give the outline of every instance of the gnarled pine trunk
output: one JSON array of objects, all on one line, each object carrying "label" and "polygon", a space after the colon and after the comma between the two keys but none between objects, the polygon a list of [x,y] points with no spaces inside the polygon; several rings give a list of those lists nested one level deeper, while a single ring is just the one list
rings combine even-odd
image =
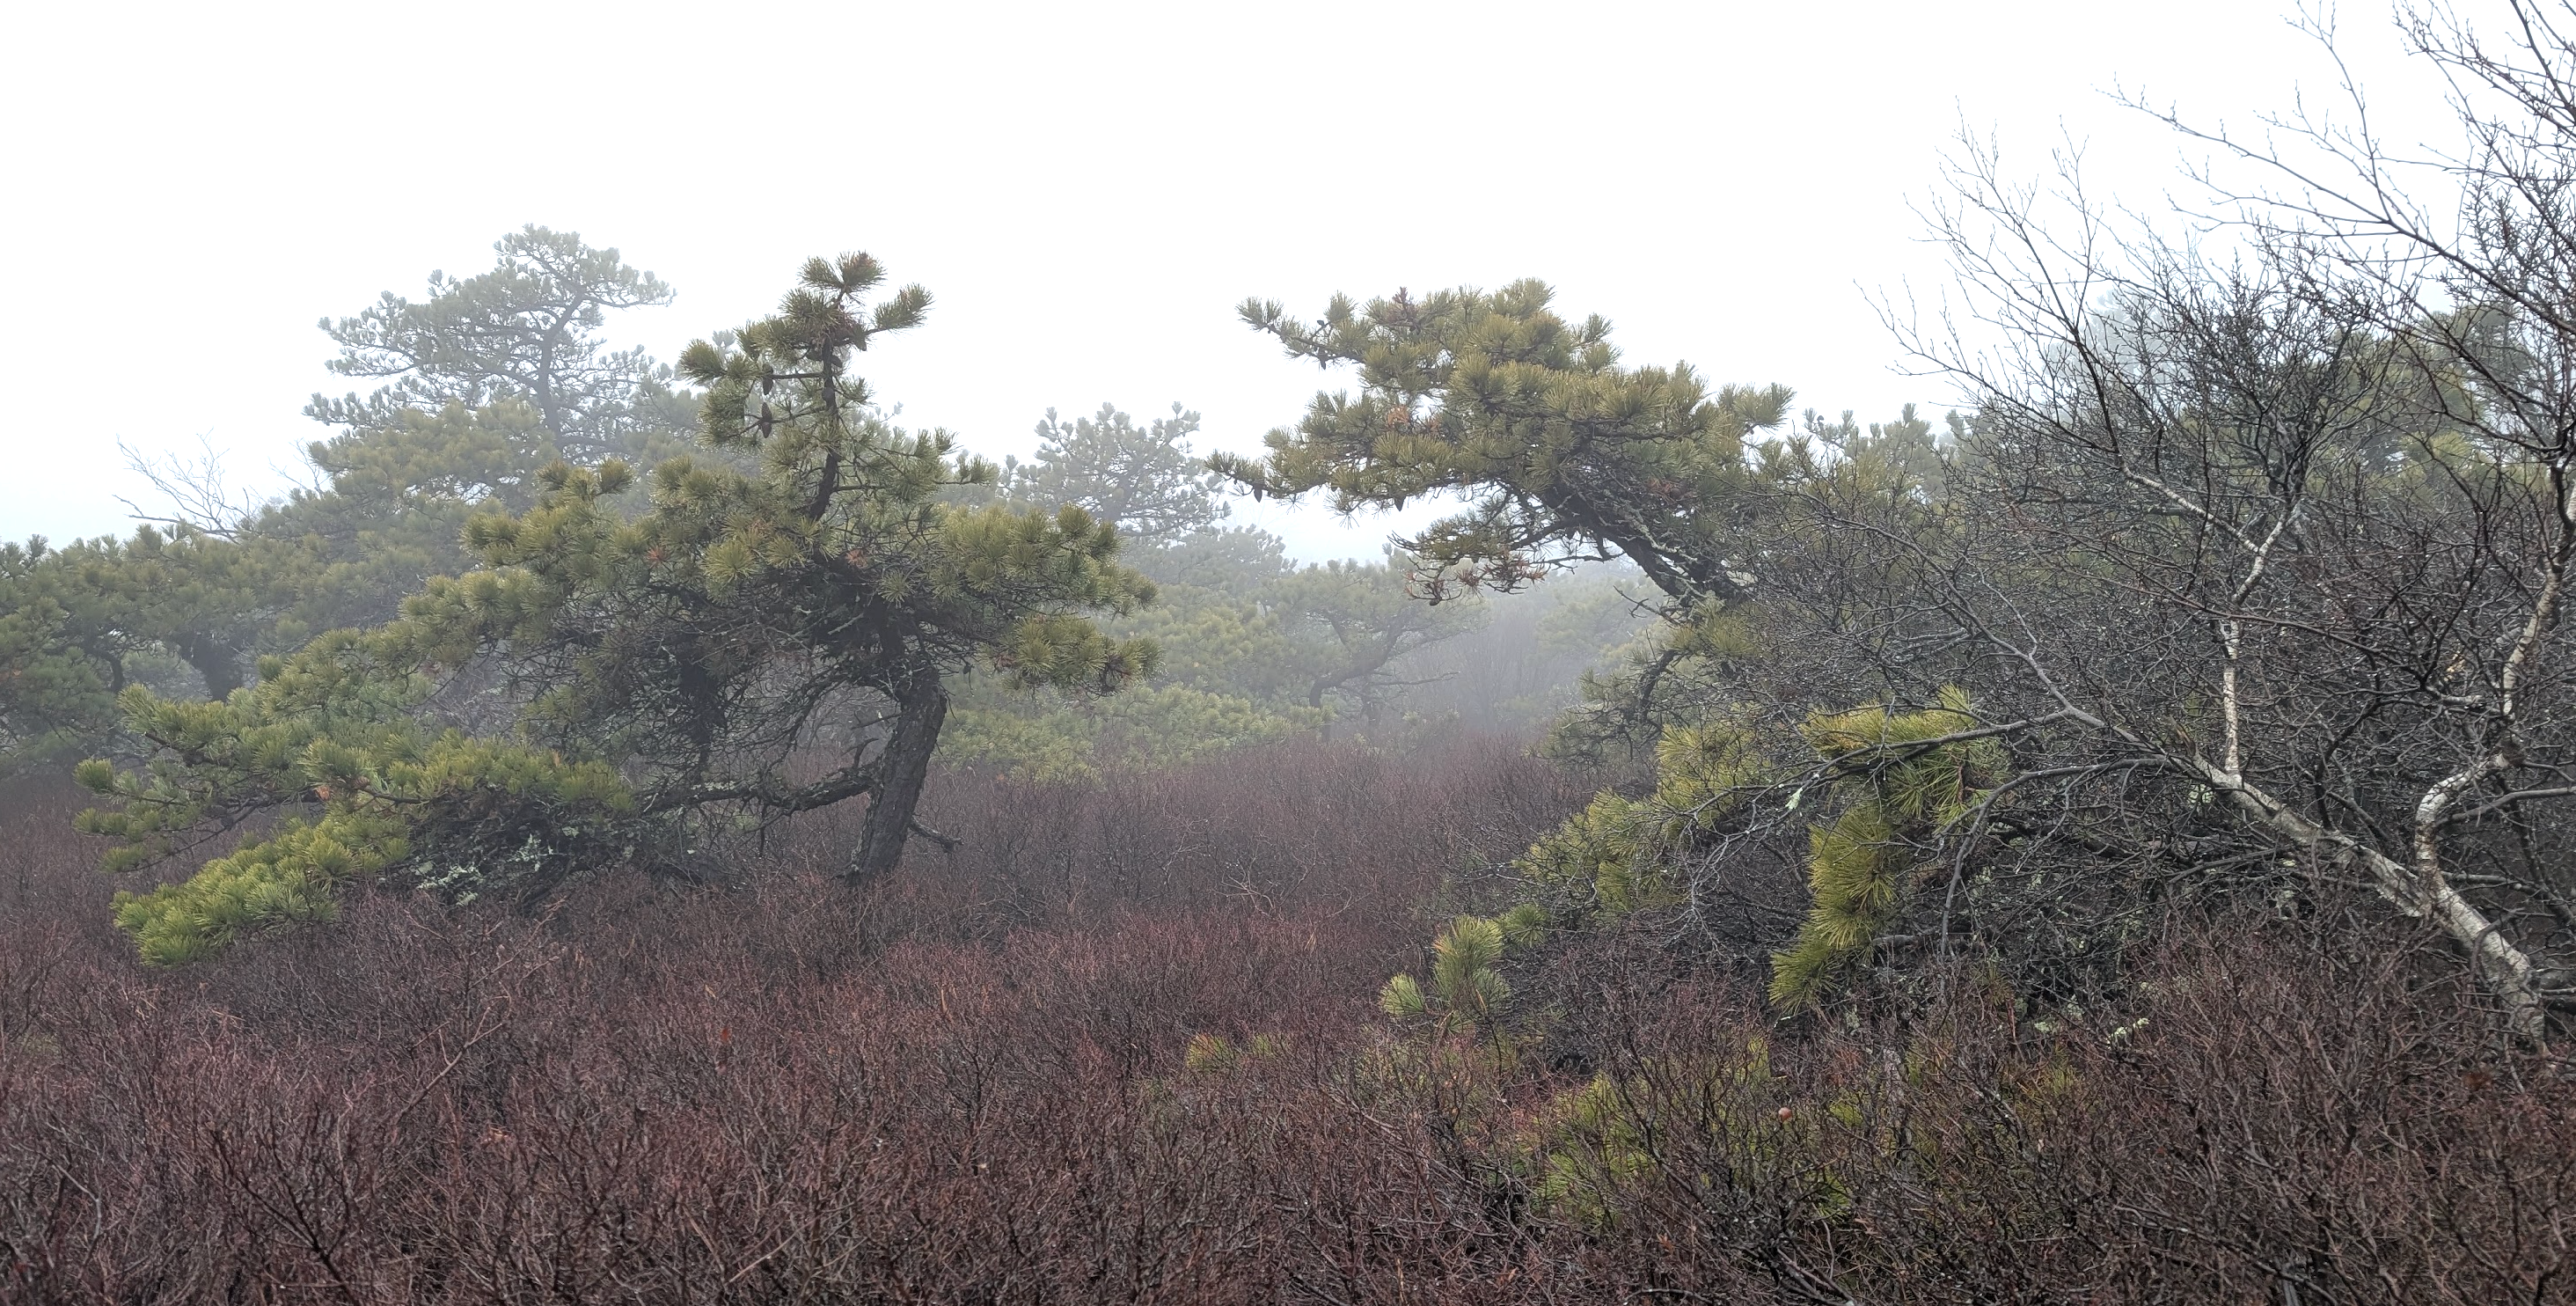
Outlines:
[{"label": "gnarled pine trunk", "polygon": [[926,672],[916,677],[902,693],[894,729],[879,760],[877,781],[859,840],[844,877],[852,885],[865,884],[897,866],[914,824],[915,813],[948,706],[948,698],[936,672]]}]

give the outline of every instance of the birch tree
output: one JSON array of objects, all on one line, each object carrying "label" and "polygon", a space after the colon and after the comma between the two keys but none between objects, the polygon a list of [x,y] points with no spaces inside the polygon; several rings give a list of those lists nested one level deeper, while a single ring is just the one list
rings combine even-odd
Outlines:
[{"label": "birch tree", "polygon": [[[2576,112],[2566,90],[2576,51],[2536,6],[2512,4],[2514,42],[2499,52],[2444,15],[2403,16],[2414,50],[2450,77],[2463,145],[2430,161],[2397,158],[2372,133],[2356,86],[2340,118],[2308,113],[2271,120],[2260,145],[2167,119],[2270,183],[2215,189],[2208,236],[2176,239],[2116,216],[2088,195],[2070,156],[2041,184],[2010,181],[1990,148],[1967,144],[1933,224],[1959,275],[1941,323],[1907,332],[1914,356],[1965,390],[1977,407],[1974,573],[1992,579],[2015,551],[2056,561],[2052,581],[1947,584],[1889,628],[1957,628],[1994,662],[1994,701],[2092,741],[2072,749],[2023,744],[2089,777],[2160,767],[2238,814],[2246,832],[2440,930],[2466,955],[2518,1034],[2537,1038],[2568,989],[2560,966],[2576,901],[2564,864],[2576,727],[2562,617],[2576,537],[2576,385]],[[2461,195],[2455,216],[2439,217],[2427,186]]]}]

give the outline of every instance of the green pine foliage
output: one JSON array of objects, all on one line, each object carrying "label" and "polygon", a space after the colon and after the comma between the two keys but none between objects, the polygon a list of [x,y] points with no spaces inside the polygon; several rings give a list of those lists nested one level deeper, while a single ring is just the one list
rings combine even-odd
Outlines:
[{"label": "green pine foliage", "polygon": [[1503,1012],[1512,990],[1499,969],[1507,945],[1531,943],[1544,925],[1544,912],[1525,903],[1491,919],[1463,913],[1446,923],[1433,939],[1433,963],[1426,983],[1408,974],[1396,974],[1380,989],[1379,1006],[1386,1014],[1400,1021],[1426,1017],[1435,1022],[1435,1041],[1456,1033],[1473,1036],[1480,1026],[1501,1035],[1495,1024]]},{"label": "green pine foliage", "polygon": [[2008,768],[2004,749],[1991,737],[1951,743],[1928,743],[1973,731],[1979,723],[1963,691],[1944,689],[1939,706],[1909,713],[1874,707],[1811,717],[1801,731],[1808,744],[1835,765],[1834,785],[1847,805],[1839,817],[1810,829],[1809,881],[1813,904],[1790,945],[1773,956],[1772,999],[1788,1008],[1815,1003],[1871,951],[1878,936],[1904,911],[1916,881],[1939,870],[1940,837],[1962,820]]},{"label": "green pine foliage", "polygon": [[1417,671],[1423,650],[1481,629],[1487,613],[1471,595],[1433,606],[1418,601],[1409,584],[1414,560],[1400,553],[1379,564],[1341,561],[1298,567],[1287,561],[1282,540],[1258,529],[1226,528],[1222,482],[1189,445],[1197,416],[1175,406],[1173,416],[1143,426],[1106,403],[1096,416],[1063,422],[1051,411],[1038,430],[1045,443],[1033,463],[1006,468],[999,496],[956,495],[959,502],[999,501],[1043,509],[1076,508],[1121,531],[1127,561],[1157,584],[1154,606],[1105,618],[1105,630],[1154,643],[1161,656],[1149,692],[1108,698],[1084,693],[1025,695],[971,683],[958,688],[957,721],[944,757],[1029,778],[1091,783],[1112,770],[1181,766],[1225,750],[1319,732],[1354,717],[1369,731],[1393,724],[1404,691],[1441,676]]},{"label": "green pine foliage", "polygon": [[1423,568],[1419,558],[1391,549],[1383,562],[1332,560],[1281,576],[1265,591],[1264,600],[1302,637],[1296,659],[1305,705],[1318,712],[1335,706],[1373,728],[1413,676],[1407,671],[1413,656],[1425,648],[1472,633],[1489,621],[1489,612],[1479,596],[1464,592],[1428,603],[1410,582]]},{"label": "green pine foliage", "polygon": [[[1815,906],[1796,940],[1776,957],[1774,996],[1788,1005],[1815,1000],[1868,951],[1886,923],[1903,910],[1921,844],[1946,828],[2000,763],[1991,746],[1910,748],[1967,720],[1961,703],[1910,713],[1818,715],[1793,737],[1754,725],[1742,672],[1770,652],[1767,569],[1791,564],[1794,553],[1769,542],[1811,534],[1814,521],[1864,513],[1935,531],[1948,462],[1930,422],[1909,408],[1896,421],[1869,426],[1814,415],[1776,439],[1749,438],[1787,422],[1790,393],[1782,387],[1708,387],[1691,368],[1623,365],[1601,317],[1572,322],[1554,312],[1548,287],[1528,280],[1492,292],[1464,289],[1357,302],[1336,296],[1314,322],[1293,321],[1275,301],[1247,301],[1241,316],[1298,358],[1354,369],[1358,393],[1318,393],[1299,426],[1270,433],[1266,458],[1219,457],[1214,464],[1257,495],[1329,492],[1337,509],[1396,508],[1429,493],[1459,495],[1468,505],[1407,542],[1414,590],[1432,600],[1479,588],[1507,591],[1588,559],[1624,558],[1658,589],[1665,626],[1614,673],[1586,678],[1587,707],[1560,724],[1554,746],[1576,757],[1653,744],[1658,783],[1640,799],[1609,793],[1529,851],[1520,866],[1559,911],[1616,914],[1670,904],[1756,818],[1755,799],[1785,793],[1834,812],[1813,824],[1808,859]],[[1791,702],[1809,690],[1778,686]]]},{"label": "green pine foliage", "polygon": [[1526,279],[1496,291],[1448,290],[1417,300],[1403,293],[1363,305],[1337,295],[1311,324],[1290,319],[1276,301],[1248,300],[1239,311],[1247,324],[1277,339],[1292,357],[1356,368],[1360,392],[1318,394],[1299,427],[1270,432],[1265,459],[1218,456],[1211,463],[1259,496],[1329,491],[1338,510],[1390,507],[1443,491],[1465,497],[1468,506],[1403,544],[1418,559],[1420,585],[1430,597],[1476,587],[1510,590],[1575,561],[1616,554],[1642,569],[1653,583],[1684,605],[1741,595],[1753,543],[1738,506],[1754,474],[1745,439],[1785,420],[1790,393],[1781,387],[1710,389],[1689,366],[1623,366],[1602,317],[1571,323],[1551,309],[1552,290]]},{"label": "green pine foliage", "polygon": [[[137,869],[265,812],[284,823],[165,890],[120,900],[120,919],[156,962],[196,959],[251,929],[320,917],[339,888],[382,879],[459,898],[546,894],[575,875],[624,865],[679,872],[719,809],[765,816],[866,796],[871,800],[849,874],[880,875],[899,858],[948,707],[947,680],[975,669],[1017,686],[1112,691],[1151,671],[1153,646],[1103,633],[1086,614],[1129,611],[1152,599],[1152,583],[1116,562],[1117,534],[1081,510],[944,503],[944,487],[991,480],[992,466],[958,452],[947,432],[905,432],[878,417],[850,363],[877,335],[918,325],[929,299],[917,286],[865,305],[883,271],[864,254],[811,262],[776,316],[691,348],[683,365],[705,389],[702,456],[675,457],[652,470],[645,512],[620,506],[636,479],[625,462],[544,467],[523,512],[495,503],[465,525],[476,568],[428,582],[382,627],[334,632],[262,667],[259,685],[220,702],[188,702],[129,688],[121,703],[131,732],[149,747],[140,766],[84,765],[79,778],[110,801],[83,825],[119,840],[110,869]],[[473,732],[448,709],[476,691],[499,691],[511,718],[498,732]],[[818,778],[788,770],[812,749],[838,750],[843,762]]]},{"label": "green pine foliage", "polygon": [[130,729],[154,749],[144,767],[121,770],[103,759],[83,763],[75,776],[110,804],[81,815],[81,829],[119,840],[105,862],[109,872],[133,872],[198,847],[212,834],[264,811],[283,814],[278,830],[208,861],[184,881],[116,899],[117,918],[150,962],[173,965],[208,957],[245,932],[328,917],[337,892],[399,870],[403,883],[463,900],[494,892],[540,893],[585,868],[630,860],[634,795],[607,764],[511,741],[479,739],[431,724],[419,710],[434,687],[429,677],[402,672],[415,663],[416,628],[400,623],[369,633],[333,632],[289,659],[269,659],[259,683],[220,702],[165,698],[137,686],[122,698]]},{"label": "green pine foliage", "polygon": [[1991,737],[1949,741],[1979,725],[1963,693],[1947,688],[1934,707],[1909,712],[1876,707],[1809,717],[1791,742],[1735,722],[1670,728],[1658,747],[1656,786],[1642,799],[1608,793],[1536,844],[1516,864],[1544,900],[1568,916],[1614,915],[1672,905],[1685,894],[1699,862],[1744,828],[1753,804],[1820,815],[1807,826],[1810,908],[1793,941],[1773,955],[1772,1000],[1787,1008],[1821,1002],[1873,949],[1880,935],[1910,907],[1917,880],[1941,869],[1942,841],[2008,771],[2009,758]]},{"label": "green pine foliage", "polygon": [[1727,723],[1668,729],[1657,750],[1657,783],[1648,795],[1634,800],[1609,791],[1599,795],[1587,809],[1532,846],[1517,865],[1545,897],[1575,915],[1614,915],[1669,904],[1684,888],[1693,855],[1724,829],[1740,803],[1753,791],[1771,783],[1785,768],[1759,746],[1764,742],[1749,726]]},{"label": "green pine foliage", "polygon": [[306,414],[326,424],[362,431],[399,423],[403,410],[435,414],[453,405],[473,411],[508,399],[526,405],[568,458],[585,464],[638,453],[638,442],[686,425],[678,415],[672,373],[639,349],[610,350],[599,334],[609,311],[666,305],[675,293],[651,273],[625,265],[618,250],[589,247],[579,235],[530,225],[495,242],[496,264],[491,270],[465,279],[432,272],[426,299],[415,301],[387,292],[358,315],[319,323],[341,352],[329,365],[338,374],[388,382],[369,396],[313,397]]},{"label": "green pine foliage", "polygon": [[1781,1177],[1799,1175],[1807,1202],[1830,1213],[1841,1196],[1828,1175],[1814,1171],[1813,1152],[1818,1130],[1810,1115],[1784,1107],[1785,1083],[1773,1067],[1768,1040],[1754,1036],[1736,1053],[1704,1052],[1687,1063],[1651,1067],[1654,1075],[1602,1076],[1549,1100],[1515,1142],[1515,1162],[1530,1174],[1532,1195],[1542,1208],[1594,1231],[1610,1227],[1621,1195],[1657,1178],[1658,1150],[1650,1125],[1676,1097],[1691,1103],[1693,1122],[1708,1129],[1728,1163],[1728,1173],[1700,1176],[1701,1181],[1736,1188],[1778,1191]]},{"label": "green pine foliage", "polygon": [[93,655],[85,644],[92,640],[105,644],[109,631],[95,624],[79,630],[73,613],[46,583],[46,545],[40,538],[27,545],[0,545],[0,776],[55,763],[108,732],[114,717],[115,680],[125,672],[124,657]]},{"label": "green pine foliage", "polygon": [[[217,465],[141,464],[184,507],[126,538],[0,546],[0,696],[0,770],[52,765],[85,752],[126,747],[114,698],[130,683],[181,696],[225,697],[247,681],[260,656],[290,654],[321,631],[386,623],[430,576],[456,574],[477,565],[463,531],[476,512],[526,512],[544,490],[539,474],[561,460],[589,466],[615,455],[644,466],[680,452],[690,417],[666,370],[636,351],[608,351],[597,334],[606,310],[667,302],[667,286],[570,234],[531,228],[499,242],[500,266],[461,281],[433,273],[430,298],[418,303],[388,295],[360,316],[322,324],[343,350],[334,370],[388,382],[371,395],[314,400],[307,414],[341,429],[304,451],[317,482],[265,504],[233,504],[211,480]],[[193,686],[166,672],[174,662],[193,674]],[[640,493],[621,510],[641,511]]]},{"label": "green pine foliage", "polygon": [[1007,495],[1046,506],[1077,505],[1135,541],[1159,546],[1214,527],[1231,512],[1219,492],[1221,480],[1190,447],[1189,437],[1199,429],[1200,415],[1171,404],[1171,416],[1141,425],[1106,401],[1094,416],[1064,421],[1050,408],[1036,429],[1042,443],[1029,464],[1006,461],[1002,488]]},{"label": "green pine foliage", "polygon": [[1288,1048],[1288,1042],[1284,1037],[1274,1034],[1258,1034],[1239,1044],[1221,1035],[1203,1032],[1193,1036],[1184,1047],[1183,1064],[1188,1071],[1203,1075],[1221,1075],[1237,1071],[1256,1063],[1277,1058]]},{"label": "green pine foliage", "polygon": [[1296,644],[1286,622],[1257,598],[1286,567],[1276,538],[1255,530],[1205,530],[1160,544],[1122,539],[1122,558],[1155,583],[1154,604],[1101,618],[1101,628],[1121,638],[1150,642],[1159,652],[1149,685],[1109,697],[1076,689],[1015,692],[1005,684],[970,679],[957,688],[954,720],[941,756],[952,762],[1042,781],[1094,783],[1114,771],[1179,767],[1230,749],[1312,734],[1329,716],[1296,700]]}]

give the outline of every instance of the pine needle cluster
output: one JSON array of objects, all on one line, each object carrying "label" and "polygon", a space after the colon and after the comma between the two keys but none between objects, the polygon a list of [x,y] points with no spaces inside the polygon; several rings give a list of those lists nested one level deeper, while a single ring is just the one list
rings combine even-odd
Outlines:
[{"label": "pine needle cluster", "polygon": [[[83,827],[119,839],[110,869],[135,870],[267,811],[284,823],[169,887],[119,900],[120,920],[156,962],[190,961],[251,930],[326,916],[334,892],[379,879],[456,898],[545,894],[574,876],[626,866],[685,874],[711,816],[726,809],[755,821],[865,795],[870,803],[849,874],[879,875],[899,859],[947,708],[946,677],[981,667],[1016,685],[1114,691],[1152,669],[1155,647],[1102,633],[1088,614],[1129,611],[1153,598],[1151,582],[1117,562],[1117,533],[1076,507],[1047,511],[943,501],[944,487],[991,480],[991,465],[959,452],[947,431],[905,432],[878,413],[850,364],[877,336],[920,324],[930,300],[917,286],[863,304],[884,273],[872,258],[813,259],[775,315],[688,349],[681,370],[705,388],[699,450],[666,460],[641,479],[626,461],[544,467],[524,509],[496,502],[464,525],[475,568],[428,581],[383,626],[334,632],[262,666],[259,684],[219,702],[188,702],[130,689],[120,706],[149,753],[138,767],[89,762],[79,778],[109,801]],[[448,699],[481,686],[510,707],[499,730],[441,718]],[[819,778],[789,770],[801,748],[838,747],[845,761]],[[650,505],[637,514],[620,498],[643,481]]]},{"label": "pine needle cluster", "polygon": [[1980,722],[1963,692],[1948,687],[1932,707],[1911,711],[1877,707],[1811,715],[1792,740],[1766,735],[1740,721],[1668,729],[1658,750],[1656,787],[1637,800],[1605,792],[1591,806],[1533,845],[1516,866],[1562,913],[1614,915],[1672,905],[1683,896],[1700,862],[1760,821],[1798,812],[1824,813],[1807,826],[1806,869],[1811,905],[1792,942],[1772,957],[1771,997],[1784,1008],[1822,1000],[1909,907],[1917,880],[1942,868],[1936,857],[1950,832],[2008,771],[2009,759],[1996,740],[1971,735]]}]

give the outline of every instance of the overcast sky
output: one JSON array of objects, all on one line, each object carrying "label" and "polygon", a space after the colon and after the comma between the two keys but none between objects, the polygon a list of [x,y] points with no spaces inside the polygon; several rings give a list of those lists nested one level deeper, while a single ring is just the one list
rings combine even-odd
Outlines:
[{"label": "overcast sky", "polygon": [[[120,438],[156,450],[210,437],[255,479],[320,433],[299,411],[315,389],[345,390],[315,319],[358,311],[384,289],[417,296],[428,271],[481,272],[496,237],[529,221],[578,232],[677,287],[675,304],[615,319],[611,334],[661,354],[766,310],[805,256],[863,247],[936,297],[930,324],[869,356],[878,395],[992,456],[1029,451],[1040,412],[1114,402],[1143,417],[1179,400],[1205,414],[1204,444],[1251,449],[1329,377],[1286,360],[1234,320],[1233,304],[1259,294],[1308,315],[1328,296],[1546,278],[1570,314],[1604,313],[1631,361],[1689,360],[1716,380],[1789,383],[1809,406],[1876,417],[1949,396],[1904,376],[1863,291],[1941,275],[1907,205],[1932,191],[1940,151],[1960,121],[2001,133],[2009,165],[2036,173],[2062,128],[2085,141],[2094,182],[2149,207],[2177,185],[2178,141],[2104,98],[2116,82],[2230,122],[2329,84],[2313,49],[2260,0],[2141,3],[1502,3],[586,5],[25,5],[14,13],[0,85],[0,247],[9,259],[0,340],[19,369],[0,490],[0,537],[122,530]],[[2420,93],[2376,4],[2344,10],[2351,53],[2384,98]],[[1306,556],[1374,552],[1386,520],[1338,529],[1313,510],[1279,520]]]}]

